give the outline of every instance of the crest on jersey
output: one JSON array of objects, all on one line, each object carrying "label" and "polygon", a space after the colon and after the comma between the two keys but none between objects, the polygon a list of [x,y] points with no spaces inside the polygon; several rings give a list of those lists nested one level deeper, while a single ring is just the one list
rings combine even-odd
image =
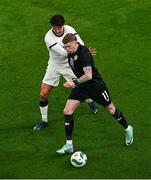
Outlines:
[{"label": "crest on jersey", "polygon": [[76,54],[74,57],[70,57],[71,62],[72,61],[76,61],[78,58],[78,56]]},{"label": "crest on jersey", "polygon": [[76,54],[74,57],[74,60],[77,60],[78,58],[78,56]]},{"label": "crest on jersey", "polygon": [[78,57],[76,54],[74,57],[70,57],[70,65],[74,70],[74,60],[75,62],[78,58]]}]

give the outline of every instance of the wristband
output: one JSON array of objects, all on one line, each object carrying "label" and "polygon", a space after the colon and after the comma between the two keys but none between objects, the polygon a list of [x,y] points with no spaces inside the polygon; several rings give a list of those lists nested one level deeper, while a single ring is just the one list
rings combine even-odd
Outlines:
[{"label": "wristband", "polygon": [[77,85],[79,84],[77,79],[76,78],[72,78],[72,80],[76,86]]}]

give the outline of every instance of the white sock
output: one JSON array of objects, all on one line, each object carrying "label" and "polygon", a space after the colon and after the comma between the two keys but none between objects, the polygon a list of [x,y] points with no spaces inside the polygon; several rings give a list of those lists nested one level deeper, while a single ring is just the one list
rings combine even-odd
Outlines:
[{"label": "white sock", "polygon": [[131,127],[129,124],[128,126],[125,130],[125,131],[129,131]]},{"label": "white sock", "polygon": [[66,140],[66,144],[72,145],[72,143],[73,145],[72,140]]},{"label": "white sock", "polygon": [[40,108],[41,115],[42,119],[42,121],[48,122],[48,118],[47,114],[48,112],[48,104],[47,106],[41,107]]}]

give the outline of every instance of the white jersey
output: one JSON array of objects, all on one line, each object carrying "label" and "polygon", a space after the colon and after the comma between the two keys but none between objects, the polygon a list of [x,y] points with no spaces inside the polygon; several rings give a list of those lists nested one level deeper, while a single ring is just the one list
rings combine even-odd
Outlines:
[{"label": "white jersey", "polygon": [[66,64],[68,63],[67,54],[66,50],[62,47],[64,46],[62,42],[63,39],[66,34],[71,33],[75,34],[77,38],[77,40],[80,44],[84,45],[84,43],[81,39],[80,37],[75,30],[75,29],[68,25],[64,25],[64,34],[61,36],[56,36],[53,32],[51,28],[46,34],[45,37],[45,42],[49,52],[49,58],[48,65],[51,64],[51,65],[53,64],[58,65],[63,64],[61,65]]},{"label": "white jersey", "polygon": [[60,81],[60,77],[62,76],[67,80],[65,81],[70,81],[73,79],[71,78],[76,78],[75,74],[73,72],[68,63],[67,53],[65,49],[62,47],[64,46],[62,42],[63,39],[66,34],[71,33],[75,34],[77,38],[77,40],[80,44],[84,45],[84,44],[80,37],[72,27],[67,25],[64,25],[64,33],[63,35],[59,37],[55,35],[51,28],[46,34],[45,39],[46,45],[48,49],[49,53],[49,59],[47,69],[45,75],[43,79],[43,83],[53,86],[58,86]]}]

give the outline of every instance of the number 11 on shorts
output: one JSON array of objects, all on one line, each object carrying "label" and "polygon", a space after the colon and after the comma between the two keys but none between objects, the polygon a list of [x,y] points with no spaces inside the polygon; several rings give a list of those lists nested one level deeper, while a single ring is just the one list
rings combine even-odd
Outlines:
[{"label": "number 11 on shorts", "polygon": [[105,100],[108,102],[110,99],[108,94],[107,91],[104,91],[102,94]]}]

